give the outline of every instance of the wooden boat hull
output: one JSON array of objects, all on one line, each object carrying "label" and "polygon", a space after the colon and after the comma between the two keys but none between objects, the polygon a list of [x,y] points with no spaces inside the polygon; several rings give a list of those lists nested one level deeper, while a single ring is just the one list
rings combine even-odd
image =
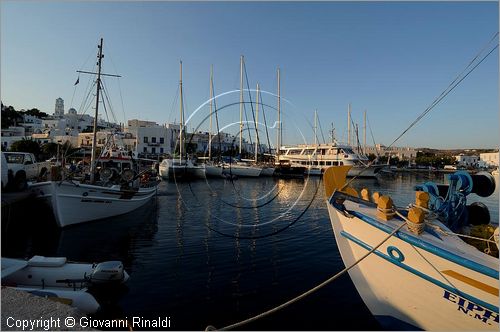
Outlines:
[{"label": "wooden boat hull", "polygon": [[[384,243],[373,253],[350,270],[349,274],[357,290],[372,313],[385,329],[410,330],[420,329],[427,330],[498,330],[499,326],[498,296],[499,272],[498,259],[484,254],[476,249],[467,245],[455,236],[444,237],[431,229],[418,236],[411,233],[404,227]],[[373,206],[366,206],[358,201],[345,200],[344,205],[349,212],[347,216],[336,204],[337,192],[327,202],[328,209],[335,238],[345,266],[353,264],[375,246],[384,240],[402,221],[397,219],[382,223],[365,211],[373,211]]]},{"label": "wooden boat hull", "polygon": [[137,190],[122,190],[119,186],[105,187],[80,183],[71,181],[49,181],[33,184],[31,188],[39,198],[45,199],[50,203],[57,223],[59,227],[64,227],[90,221],[112,217],[128,213],[144,205],[155,195],[157,190],[156,186],[148,188],[140,188]]}]

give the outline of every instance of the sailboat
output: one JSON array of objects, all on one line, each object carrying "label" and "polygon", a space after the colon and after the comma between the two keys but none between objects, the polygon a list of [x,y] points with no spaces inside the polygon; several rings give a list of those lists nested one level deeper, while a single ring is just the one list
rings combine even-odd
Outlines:
[{"label": "sailboat", "polygon": [[97,88],[94,120],[90,171],[79,178],[73,175],[63,179],[53,178],[49,181],[34,183],[30,187],[37,197],[48,202],[51,206],[58,226],[63,227],[100,219],[126,214],[144,205],[156,194],[158,183],[154,177],[148,176],[153,170],[149,169],[142,172],[137,169],[137,164],[130,154],[123,154],[116,151],[104,149],[103,154],[107,154],[106,163],[102,161],[98,168],[99,157],[97,159],[97,125],[102,76],[119,76],[101,73],[103,42],[102,37],[98,46],[98,73],[79,71],[78,72],[97,75],[96,84]]},{"label": "sailboat", "polygon": [[[205,169],[205,176],[208,177],[218,177],[218,178],[222,177],[223,168],[221,164],[215,163],[212,159],[212,137],[213,139],[212,130],[212,119],[213,109],[215,105],[214,95],[213,74],[213,66],[211,66],[210,75],[210,104],[209,127],[208,155],[208,161],[203,165]],[[216,113],[217,135],[219,143],[219,153],[221,153],[220,148],[220,137],[217,114]]]},{"label": "sailboat", "polygon": [[[254,165],[248,161],[236,161],[238,162],[225,163],[223,173],[228,176],[247,177],[258,177],[263,169]],[[240,157],[242,153],[243,135],[243,71],[244,59],[243,55],[240,58],[240,120],[239,143],[239,151]]]},{"label": "sailboat", "polygon": [[162,160],[159,166],[159,171],[160,175],[163,179],[187,180],[195,178],[205,178],[205,167],[202,165],[198,165],[190,158],[184,158],[184,120],[183,97],[182,74],[182,61],[180,61],[180,79],[179,83],[180,95],[180,120],[179,143],[179,158],[169,158]]}]

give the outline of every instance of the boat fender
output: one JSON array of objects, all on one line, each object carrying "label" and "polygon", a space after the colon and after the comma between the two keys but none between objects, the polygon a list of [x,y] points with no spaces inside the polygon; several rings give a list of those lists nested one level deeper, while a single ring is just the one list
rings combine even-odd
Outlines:
[{"label": "boat fender", "polygon": [[369,190],[367,188],[363,188],[361,191],[361,196],[363,200],[370,201],[370,197]]},{"label": "boat fender", "polygon": [[395,214],[394,209],[393,202],[390,196],[380,196],[377,202],[377,216],[379,219],[387,221],[393,218]]},{"label": "boat fender", "polygon": [[487,197],[491,195],[495,190],[496,183],[494,177],[488,172],[480,172],[471,176],[473,184],[472,192],[482,197]]},{"label": "boat fender", "polygon": [[378,202],[378,200],[380,197],[381,196],[379,192],[374,192],[372,195],[372,199],[373,203],[377,204]]},{"label": "boat fender", "polygon": [[472,225],[486,225],[490,223],[490,214],[488,209],[487,206],[480,202],[475,202],[470,205],[467,206],[468,223]]}]

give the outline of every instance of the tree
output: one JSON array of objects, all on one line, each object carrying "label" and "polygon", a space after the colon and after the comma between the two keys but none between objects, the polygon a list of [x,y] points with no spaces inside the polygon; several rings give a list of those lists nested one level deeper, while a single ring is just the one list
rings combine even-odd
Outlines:
[{"label": "tree", "polygon": [[36,108],[31,108],[33,109],[28,110],[22,113],[29,115],[39,118],[47,117],[50,115],[46,114],[48,113],[42,112]]},{"label": "tree", "polygon": [[13,106],[7,106],[9,107],[2,108],[1,115],[1,128],[7,128],[11,126],[17,126],[18,123],[23,121],[23,117],[22,114],[16,111]]},{"label": "tree", "polygon": [[41,150],[38,142],[32,140],[28,140],[23,138],[22,140],[12,143],[10,147],[10,151],[17,152],[25,152],[32,153],[38,158],[39,155]]}]

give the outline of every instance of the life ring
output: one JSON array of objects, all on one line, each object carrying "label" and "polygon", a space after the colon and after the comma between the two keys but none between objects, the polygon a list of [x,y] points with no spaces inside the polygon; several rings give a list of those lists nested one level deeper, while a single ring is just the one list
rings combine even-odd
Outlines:
[{"label": "life ring", "polygon": [[134,171],[130,169],[126,169],[122,171],[121,176],[122,180],[127,182],[132,181],[135,175]]},{"label": "life ring", "polygon": [[108,181],[113,177],[114,173],[113,169],[109,168],[104,168],[99,172],[101,180],[106,181]]}]

